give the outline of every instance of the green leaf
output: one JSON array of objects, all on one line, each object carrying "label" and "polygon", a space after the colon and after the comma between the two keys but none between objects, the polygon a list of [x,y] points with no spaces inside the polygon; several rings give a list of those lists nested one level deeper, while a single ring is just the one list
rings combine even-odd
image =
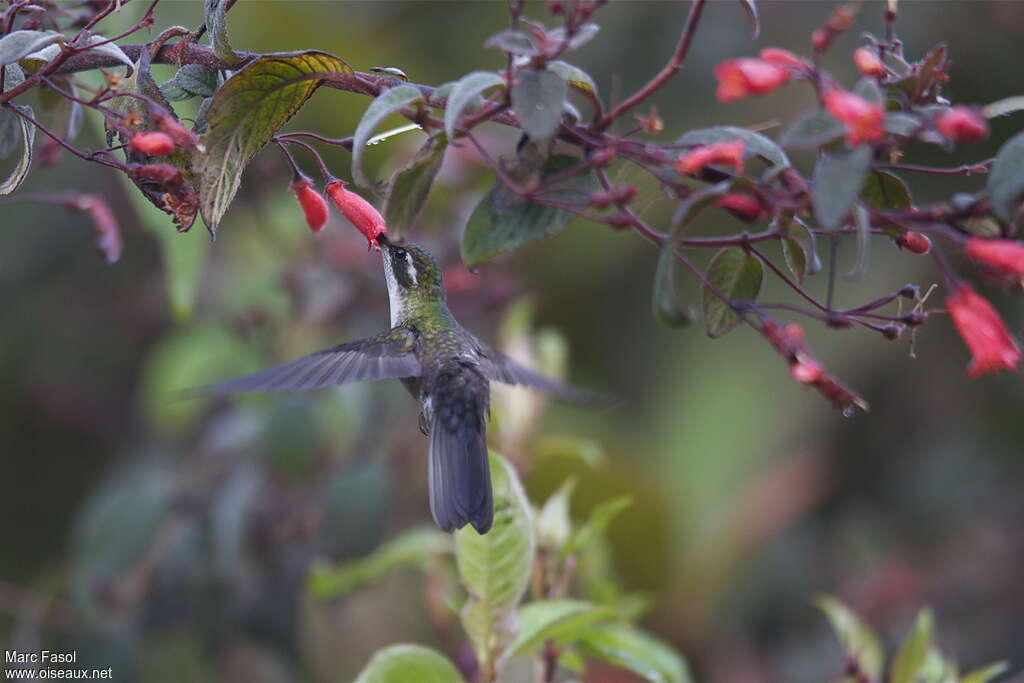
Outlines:
[{"label": "green leaf", "polygon": [[391,239],[398,239],[413,225],[426,203],[433,182],[442,165],[447,144],[442,135],[428,140],[415,156],[406,166],[396,171],[389,184],[390,189],[382,211]]},{"label": "green leaf", "polygon": [[889,683],[914,683],[927,662],[929,652],[932,648],[934,625],[934,620],[930,610],[924,609],[918,614],[914,627],[897,652],[890,671]]},{"label": "green leaf", "polygon": [[[573,218],[573,214],[565,210],[529,202],[506,188],[499,180],[494,187],[481,199],[468,220],[462,240],[462,257],[467,267],[472,268],[501,254],[523,246],[536,240],[556,234]],[[542,174],[549,175],[579,162],[576,158],[558,155],[550,158],[543,167]],[[561,182],[560,185],[587,190],[594,187],[595,181],[590,174],[574,176]],[[572,198],[574,194],[567,191],[547,194],[551,199]]]},{"label": "green leaf", "polygon": [[61,33],[54,31],[16,30],[0,38],[0,66],[11,64],[30,54],[36,52],[53,43],[65,40]]},{"label": "green leaf", "polygon": [[680,268],[675,255],[676,244],[694,218],[716,197],[720,196],[728,190],[730,184],[726,182],[697,190],[683,201],[674,214],[672,228],[667,239],[660,249],[655,274],[652,301],[653,316],[667,327],[676,327],[689,324],[692,317],[685,302],[681,300]]},{"label": "green leaf", "polygon": [[511,54],[531,57],[540,54],[532,37],[522,31],[510,30],[504,30],[487,39],[484,44],[484,47],[501,49],[504,52]]},{"label": "green leaf", "polygon": [[690,131],[678,139],[677,143],[681,145],[705,145],[723,141],[742,140],[745,146],[744,156],[757,155],[766,159],[777,169],[788,168],[791,164],[788,157],[779,145],[762,134],[743,128],[731,126],[718,126]]},{"label": "green leaf", "polygon": [[833,230],[840,227],[863,186],[871,163],[872,151],[871,146],[863,145],[852,150],[840,149],[827,152],[822,155],[816,165],[813,176],[814,216],[823,228]]},{"label": "green leaf", "polygon": [[783,147],[793,149],[804,149],[817,148],[830,143],[843,137],[846,132],[845,126],[825,110],[818,109],[804,113],[786,129],[780,137],[779,144]]},{"label": "green leaf", "polygon": [[242,60],[234,51],[229,42],[228,35],[225,0],[206,0],[204,12],[207,31],[210,37],[211,46],[216,56],[225,62],[234,65]]},{"label": "green leaf", "polygon": [[450,660],[434,650],[419,645],[409,644],[396,644],[377,651],[356,679],[355,683],[464,683],[464,680]]},{"label": "green leaf", "polygon": [[548,69],[559,76],[568,83],[568,85],[592,97],[597,95],[597,85],[591,76],[580,68],[561,60],[556,60],[548,63]]},{"label": "green leaf", "polygon": [[670,646],[650,635],[632,626],[625,624],[610,624],[605,626],[588,629],[580,635],[577,641],[582,651],[588,655],[598,657],[635,672],[653,683],[688,683],[692,680],[687,666],[683,658]]},{"label": "green leaf", "polygon": [[586,522],[576,530],[562,549],[560,554],[564,558],[573,553],[584,550],[599,537],[603,535],[612,521],[622,512],[633,504],[632,496],[624,495],[603,502],[595,506],[591,511]]},{"label": "green leaf", "polygon": [[101,35],[91,34],[85,40],[85,44],[89,46],[88,51],[115,59],[126,65],[130,70],[134,66],[133,62],[123,51],[119,46],[111,42],[104,42],[109,39]]},{"label": "green leaf", "polygon": [[462,620],[483,669],[496,661],[506,643],[511,640],[512,615],[528,584],[533,564],[535,546],[533,516],[529,503],[513,467],[504,458],[491,454],[490,459],[494,505],[494,522],[487,534],[481,535],[468,525],[455,532],[456,560],[459,576],[470,597],[463,611]]},{"label": "green leaf", "polygon": [[872,630],[868,627],[843,603],[831,596],[822,596],[816,600],[816,604],[826,615],[836,636],[845,652],[856,658],[862,670],[872,679],[877,680],[881,674],[883,663],[883,653],[879,640]]},{"label": "green leaf", "polygon": [[448,98],[444,116],[445,130],[449,140],[455,140],[456,127],[463,112],[471,105],[479,100],[479,96],[483,91],[496,86],[502,86],[506,83],[498,73],[486,71],[474,71],[464,76],[455,83]]},{"label": "green leaf", "polygon": [[188,64],[181,67],[172,78],[160,85],[161,90],[167,98],[173,101],[188,99],[192,97],[211,97],[217,89],[217,75],[215,71],[206,67],[195,64]]},{"label": "green leaf", "polygon": [[741,0],[741,4],[748,15],[752,25],[752,35],[753,39],[757,39],[760,33],[761,27],[759,15],[756,0]]},{"label": "green leaf", "polygon": [[370,187],[375,183],[367,177],[362,167],[362,159],[365,148],[377,126],[388,116],[408,105],[423,98],[422,93],[415,87],[411,85],[399,85],[385,91],[372,101],[364,113],[357,127],[353,137],[352,158],[352,173],[354,181],[362,187]]},{"label": "green leaf", "polygon": [[450,536],[434,527],[422,527],[408,530],[377,548],[369,555],[339,566],[313,565],[309,576],[308,591],[314,597],[320,599],[335,599],[400,567],[423,563],[432,558],[452,551],[452,540]]},{"label": "green leaf", "polygon": [[912,207],[912,201],[909,189],[905,182],[894,174],[884,171],[873,171],[867,176],[860,194],[860,200],[870,207],[884,210],[897,209],[907,209]]},{"label": "green leaf", "polygon": [[[22,145],[22,153],[17,163],[6,179],[0,182],[0,196],[6,196],[11,194],[19,188],[27,176],[31,167],[35,128],[25,117],[16,115],[13,111],[4,111],[3,114],[14,117],[18,120],[13,123],[20,132],[20,138]],[[32,109],[25,105],[7,105],[28,116],[32,116]],[[19,133],[15,133],[16,140]],[[9,121],[8,126],[13,125]]]},{"label": "green leaf", "polygon": [[788,268],[795,278],[798,284],[802,284],[807,277],[819,271],[821,266],[816,249],[816,242],[813,234],[806,226],[796,222],[792,222],[785,227],[781,245],[784,260]]},{"label": "green leaf", "polygon": [[506,660],[514,655],[528,653],[549,639],[554,639],[564,643],[570,643],[588,628],[601,621],[609,621],[616,618],[616,613],[613,608],[578,600],[566,599],[532,602],[519,609],[517,619],[519,626],[515,639],[508,647],[503,657]]},{"label": "green leaf", "polygon": [[[763,268],[759,259],[749,254],[740,247],[727,247],[720,250],[712,259],[707,268],[707,277],[729,301],[753,301],[759,293],[763,279]],[[741,321],[741,316],[728,302],[721,300],[707,285],[702,285],[703,316],[708,335],[713,338],[720,337],[735,328]]]},{"label": "green leaf", "polygon": [[884,96],[880,87],[874,78],[864,77],[857,82],[854,87],[853,92],[868,101],[874,104],[883,104],[884,100]]},{"label": "green leaf", "polygon": [[1024,191],[1024,132],[1020,132],[1005,142],[999,150],[987,182],[987,187],[995,213],[1007,223],[1012,222],[1016,205]]},{"label": "green leaf", "polygon": [[960,679],[960,683],[988,683],[998,676],[1006,672],[1009,668],[1009,663],[1006,661],[1001,661],[971,671],[967,673]]},{"label": "green leaf", "polygon": [[547,499],[537,515],[536,525],[537,543],[541,548],[556,551],[562,548],[568,540],[572,531],[571,519],[569,511],[570,499],[576,484],[576,476],[569,476],[562,485]]},{"label": "green leaf", "polygon": [[238,189],[242,171],[256,153],[304,103],[324,80],[336,75],[352,73],[351,67],[337,57],[317,51],[287,54],[268,55],[255,59],[227,80],[215,94],[206,113],[207,129],[202,138],[206,151],[201,167],[200,210],[208,228],[213,235]]},{"label": "green leaf", "polygon": [[562,77],[553,71],[534,69],[524,69],[519,71],[510,93],[513,109],[525,132],[535,141],[549,140],[556,131],[563,112],[563,105],[566,99],[568,84]]},{"label": "green leaf", "polygon": [[891,112],[886,115],[884,122],[884,131],[903,137],[911,137],[922,128],[922,123],[920,119],[912,114],[901,112]]}]

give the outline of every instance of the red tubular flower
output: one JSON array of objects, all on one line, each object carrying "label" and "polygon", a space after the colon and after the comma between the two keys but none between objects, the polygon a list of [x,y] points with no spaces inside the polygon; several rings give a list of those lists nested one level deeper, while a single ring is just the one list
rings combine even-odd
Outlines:
[{"label": "red tubular flower", "polygon": [[1004,275],[1017,280],[1024,278],[1024,244],[1010,240],[969,238],[966,243],[966,254],[973,260],[985,266],[1000,275]]},{"label": "red tubular flower", "polygon": [[908,231],[897,238],[897,244],[903,248],[913,253],[922,255],[930,252],[932,245],[930,238],[924,234],[912,231]]},{"label": "red tubular flower", "polygon": [[989,127],[987,121],[981,113],[972,108],[964,106],[955,106],[941,113],[935,120],[936,127],[941,134],[952,141],[968,143],[979,141],[987,137],[989,133]]},{"label": "red tubular flower", "polygon": [[179,147],[192,147],[198,145],[198,137],[192,132],[187,129],[176,119],[172,116],[155,112],[152,115],[153,120],[163,132],[170,136],[175,145]]},{"label": "red tubular flower", "polygon": [[712,163],[728,165],[733,167],[737,173],[742,173],[743,165],[744,141],[736,140],[715,143],[697,148],[678,158],[675,163],[675,168],[680,175],[684,175],[698,172],[705,166]]},{"label": "red tubular flower", "polygon": [[715,202],[717,206],[727,209],[739,215],[743,218],[751,221],[755,220],[761,216],[764,210],[760,202],[755,198],[749,195],[741,193],[729,193],[719,198]]},{"label": "red tubular flower", "polygon": [[723,102],[730,102],[752,95],[759,95],[769,93],[788,82],[791,74],[788,70],[776,64],[762,59],[741,58],[721,62],[714,69],[714,74],[718,80],[717,98]]},{"label": "red tubular flower", "polygon": [[876,142],[884,136],[884,110],[881,104],[874,104],[851,92],[836,89],[828,92],[824,95],[824,102],[826,109],[847,127],[847,142],[851,145],[856,146],[864,142]]},{"label": "red tubular flower", "polygon": [[860,47],[854,51],[853,56],[854,63],[860,72],[865,75],[872,76],[880,75],[885,72],[885,68],[877,53],[873,50],[867,47]]},{"label": "red tubular flower", "polygon": [[997,312],[987,300],[980,296],[967,284],[961,284],[947,299],[946,304],[956,329],[971,352],[973,358],[967,369],[968,376],[974,379],[984,374],[1004,370],[1017,370],[1021,355],[1020,349],[1009,333],[1003,321]]},{"label": "red tubular flower", "polygon": [[136,150],[152,156],[157,156],[169,154],[175,149],[175,144],[171,137],[165,133],[153,131],[135,132],[130,141],[130,146]]},{"label": "red tubular flower", "polygon": [[761,60],[775,65],[781,67],[799,70],[805,69],[807,65],[803,60],[793,53],[787,50],[775,47],[769,47],[761,50],[759,55]]},{"label": "red tubular flower", "polygon": [[312,232],[316,233],[322,230],[328,219],[328,206],[323,196],[312,188],[308,178],[299,178],[292,183],[290,187],[298,200],[304,212],[309,227]]},{"label": "red tubular flower", "polygon": [[344,188],[345,183],[338,179],[332,179],[327,184],[325,188],[326,193],[342,213],[368,240],[368,249],[376,244],[378,236],[387,232],[385,221],[379,212],[361,196]]}]

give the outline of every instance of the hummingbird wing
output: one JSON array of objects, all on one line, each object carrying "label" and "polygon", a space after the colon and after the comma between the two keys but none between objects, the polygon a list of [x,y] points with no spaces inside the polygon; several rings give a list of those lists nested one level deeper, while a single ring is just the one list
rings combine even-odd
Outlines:
[{"label": "hummingbird wing", "polygon": [[420,375],[421,367],[413,352],[415,336],[411,330],[396,328],[377,336],[344,344],[280,364],[249,375],[216,383],[199,390],[203,394],[219,395],[245,392],[282,390],[297,391],[340,385],[357,381],[407,378]]},{"label": "hummingbird wing", "polygon": [[615,402],[614,397],[582,388],[547,377],[524,366],[503,353],[480,344],[480,370],[488,379],[508,384],[528,386],[548,393],[564,401],[596,407],[605,406]]}]

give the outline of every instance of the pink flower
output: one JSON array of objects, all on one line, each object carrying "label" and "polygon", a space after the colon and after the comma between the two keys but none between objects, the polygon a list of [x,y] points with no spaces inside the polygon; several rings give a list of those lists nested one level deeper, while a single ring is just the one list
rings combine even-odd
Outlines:
[{"label": "pink flower", "polygon": [[130,141],[130,146],[136,150],[152,156],[157,156],[170,154],[175,148],[174,142],[168,134],[160,132],[150,131],[134,133]]},{"label": "pink flower", "polygon": [[807,65],[801,58],[789,51],[775,47],[769,47],[761,50],[760,55],[760,59],[780,67],[788,68],[796,70],[806,69]]},{"label": "pink flower", "polygon": [[880,75],[885,73],[885,68],[881,60],[876,52],[870,48],[866,47],[860,47],[854,51],[853,56],[854,63],[860,72],[865,75],[872,76]]},{"label": "pink flower", "polygon": [[824,103],[826,108],[832,115],[846,126],[847,132],[847,142],[851,145],[856,146],[864,142],[876,142],[884,136],[884,110],[881,104],[874,104],[856,94],[842,90],[834,89],[824,94]]},{"label": "pink flower", "polygon": [[1001,317],[988,301],[974,292],[970,285],[962,284],[947,299],[946,304],[956,329],[973,355],[973,359],[966,369],[969,377],[976,378],[983,374],[1005,370],[1017,370],[1021,355],[1020,349],[1009,333]]},{"label": "pink flower", "polygon": [[306,218],[308,226],[313,233],[319,232],[325,225],[328,219],[328,207],[326,201],[321,194],[315,191],[311,186],[309,179],[305,178],[299,178],[290,185],[291,189],[300,203]]},{"label": "pink flower", "polygon": [[744,219],[752,221],[760,217],[765,210],[756,198],[746,194],[733,192],[726,194],[719,198],[715,201],[716,205],[731,211],[737,214]]},{"label": "pink flower", "polygon": [[350,223],[354,225],[368,240],[368,248],[377,243],[378,236],[387,232],[385,221],[379,212],[366,200],[360,195],[345,189],[345,183],[337,178],[328,182],[325,188],[326,193]]},{"label": "pink flower", "polygon": [[1013,279],[1024,279],[1024,244],[1010,240],[969,238],[966,243],[966,254],[973,260],[985,266],[998,274],[1007,276]]},{"label": "pink flower", "polygon": [[714,74],[718,80],[717,98],[723,102],[730,102],[752,95],[759,95],[769,93],[788,82],[791,74],[788,70],[776,64],[762,59],[742,58],[729,60],[719,63],[714,70]]},{"label": "pink flower", "polygon": [[955,106],[943,112],[935,118],[935,126],[941,134],[950,140],[967,143],[979,141],[987,137],[989,133],[989,127],[985,118],[975,109],[964,106]]},{"label": "pink flower", "polygon": [[678,158],[675,163],[675,167],[680,176],[698,172],[705,166],[712,163],[732,166],[738,174],[743,172],[743,165],[744,141],[736,140],[715,143],[697,148]]}]

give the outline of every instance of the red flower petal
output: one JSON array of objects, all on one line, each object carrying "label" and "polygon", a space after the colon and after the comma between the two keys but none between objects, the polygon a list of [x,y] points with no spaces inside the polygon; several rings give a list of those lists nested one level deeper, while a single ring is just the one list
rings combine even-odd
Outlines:
[{"label": "red flower petal", "polygon": [[837,89],[827,92],[824,96],[824,102],[826,109],[847,127],[847,142],[851,145],[855,146],[865,142],[876,142],[884,136],[884,110],[882,105],[872,103],[853,93]]},{"label": "red flower petal", "polygon": [[1010,240],[970,238],[966,244],[966,254],[973,260],[991,269],[999,274],[1018,279],[1024,278],[1024,244]]},{"label": "red flower petal", "polygon": [[989,133],[989,127],[987,121],[982,114],[972,108],[964,106],[955,106],[941,113],[935,120],[936,127],[941,134],[950,140],[967,143],[979,141],[987,137]]},{"label": "red flower petal", "polygon": [[384,220],[380,213],[367,201],[361,196],[344,188],[344,181],[335,179],[328,182],[325,188],[326,193],[342,213],[368,240],[368,248],[376,245],[378,236],[387,232]]},{"label": "red flower petal", "polygon": [[134,149],[142,152],[148,155],[155,156],[165,155],[171,153],[175,148],[174,142],[170,136],[165,133],[153,131],[146,131],[133,134],[129,145]]},{"label": "red flower petal", "polygon": [[947,307],[957,330],[972,354],[973,358],[967,369],[968,377],[975,378],[983,374],[1007,370],[1017,371],[1021,355],[1020,349],[1009,333],[1003,321],[997,312],[987,300],[980,296],[967,284],[961,284],[957,290],[947,298]]},{"label": "red flower petal", "polygon": [[714,74],[719,81],[716,95],[721,102],[728,102],[752,95],[766,94],[785,84],[790,79],[790,72],[781,66],[761,59],[741,58],[721,62],[714,68]]},{"label": "red flower petal", "polygon": [[310,230],[315,233],[319,232],[324,226],[328,219],[328,206],[322,195],[314,190],[307,179],[301,179],[291,184],[291,188],[304,212]]},{"label": "red flower petal", "polygon": [[853,58],[855,65],[862,74],[871,76],[883,74],[885,72],[885,68],[881,60],[876,52],[870,48],[866,47],[861,47],[854,51]]}]

